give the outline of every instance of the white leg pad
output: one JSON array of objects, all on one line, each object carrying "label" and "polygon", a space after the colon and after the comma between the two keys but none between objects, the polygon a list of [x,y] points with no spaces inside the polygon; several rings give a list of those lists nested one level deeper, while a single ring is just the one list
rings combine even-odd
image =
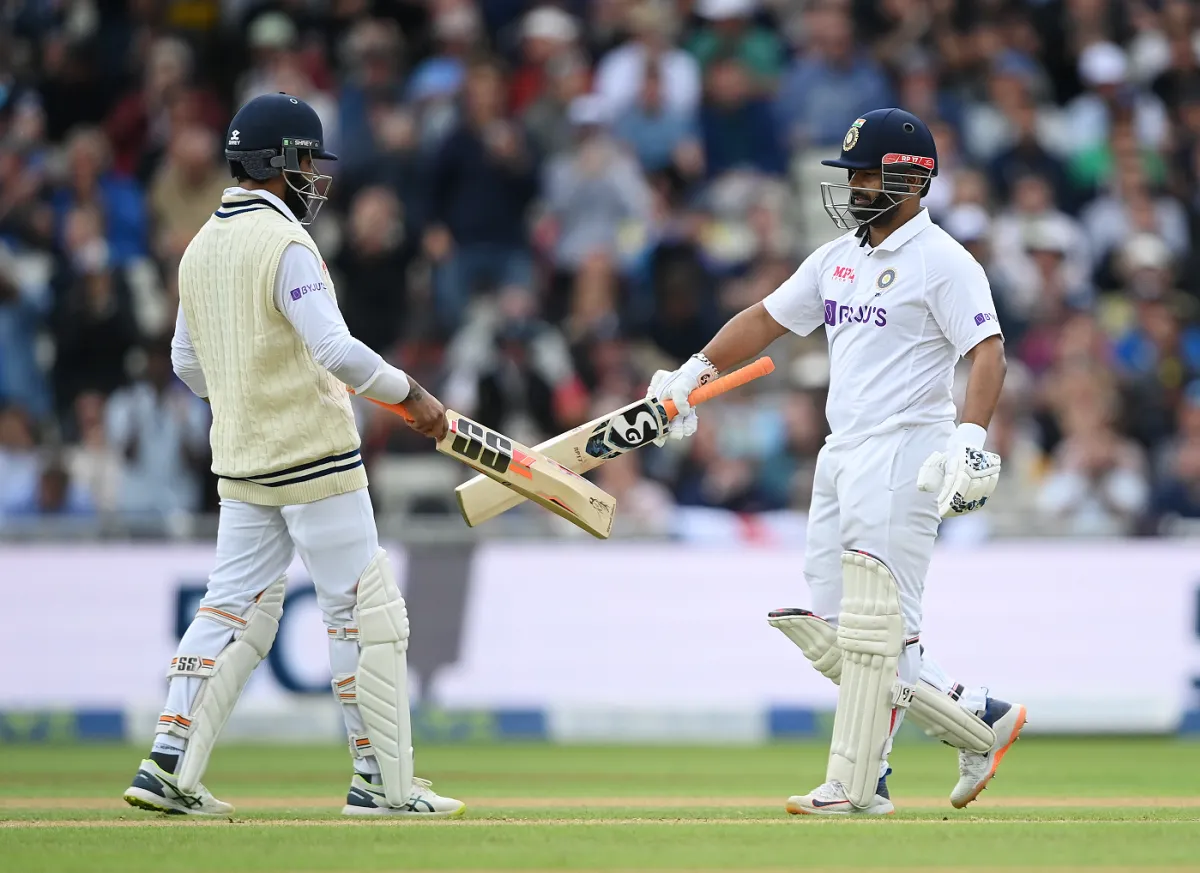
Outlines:
[{"label": "white leg pad", "polygon": [[190,717],[168,713],[161,716],[156,732],[186,737],[188,741],[177,775],[179,789],[188,794],[196,791],[216,742],[252,672],[269,652],[277,634],[285,596],[285,578],[281,577],[266,588],[243,617],[206,607],[198,611],[197,618],[203,618],[234,628],[234,637],[215,659],[181,655],[172,660],[167,678],[192,677],[205,679],[190,706]]},{"label": "white leg pad", "polygon": [[911,687],[897,681],[898,660],[904,646],[904,632],[897,587],[889,570],[875,558],[859,552],[844,552],[842,558],[844,584],[842,605],[837,632],[839,646],[843,654],[842,674],[826,781],[838,781],[845,787],[848,799],[855,807],[865,808],[873,801],[888,739],[890,735],[893,706],[907,706],[911,698]]},{"label": "white leg pad", "polygon": [[379,763],[385,798],[390,806],[401,807],[408,802],[413,786],[413,762],[406,653],[409,635],[409,625],[406,608],[385,553],[381,548],[364,571],[358,583],[356,612],[358,627],[359,657],[353,692],[367,734],[366,738],[355,737],[351,739],[356,755],[369,749]]},{"label": "white leg pad", "polygon": [[[917,686],[907,715],[929,736],[959,749],[985,754],[994,746],[995,732],[983,720],[929,684],[922,682]],[[837,629],[823,619],[806,610],[786,609],[771,613],[767,620],[797,645],[817,670],[837,684],[841,681],[842,653],[838,644]]]}]

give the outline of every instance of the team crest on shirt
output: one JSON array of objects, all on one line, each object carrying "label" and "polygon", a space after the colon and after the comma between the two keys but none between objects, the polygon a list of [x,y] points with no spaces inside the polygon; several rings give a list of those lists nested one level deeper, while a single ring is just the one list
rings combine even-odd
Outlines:
[{"label": "team crest on shirt", "polygon": [[895,282],[897,274],[895,269],[889,267],[882,272],[877,278],[876,285],[880,292],[888,290]]}]

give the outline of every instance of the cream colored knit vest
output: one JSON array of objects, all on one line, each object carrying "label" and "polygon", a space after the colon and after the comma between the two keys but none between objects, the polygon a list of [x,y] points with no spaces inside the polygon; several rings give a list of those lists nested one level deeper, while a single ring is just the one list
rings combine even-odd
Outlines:
[{"label": "cream colored knit vest", "polygon": [[[306,246],[322,259],[307,231],[260,197],[226,195],[221,205],[188,246],[179,266],[179,295],[187,325],[207,382],[212,410],[211,448],[221,497],[270,506],[304,503],[366,487],[367,479],[358,450],[360,442],[345,386],[315,361],[290,323],[276,308],[273,295],[276,273],[284,249],[293,242]],[[332,281],[325,271],[325,293],[335,295]]]}]

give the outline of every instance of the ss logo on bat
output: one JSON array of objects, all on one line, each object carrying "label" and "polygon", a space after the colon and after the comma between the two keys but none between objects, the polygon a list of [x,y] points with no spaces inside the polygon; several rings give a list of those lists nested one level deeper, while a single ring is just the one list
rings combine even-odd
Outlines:
[{"label": "ss logo on bat", "polygon": [[452,424],[456,435],[451,447],[453,452],[469,460],[477,462],[498,473],[506,472],[513,457],[511,441],[504,437],[468,419],[460,417]]}]

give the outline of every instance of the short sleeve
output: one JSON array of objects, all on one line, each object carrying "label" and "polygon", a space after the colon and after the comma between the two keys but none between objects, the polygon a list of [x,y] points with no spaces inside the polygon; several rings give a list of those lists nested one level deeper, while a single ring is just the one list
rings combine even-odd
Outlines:
[{"label": "short sleeve", "polygon": [[961,257],[942,259],[940,269],[930,271],[927,300],[930,310],[943,334],[955,347],[960,356],[964,356],[985,339],[1002,333],[996,314],[989,282],[983,268],[963,250]]},{"label": "short sleeve", "polygon": [[821,296],[818,279],[819,268],[816,256],[821,250],[807,257],[794,274],[763,300],[763,304],[767,311],[780,325],[801,336],[807,335],[825,322],[824,302]]}]

